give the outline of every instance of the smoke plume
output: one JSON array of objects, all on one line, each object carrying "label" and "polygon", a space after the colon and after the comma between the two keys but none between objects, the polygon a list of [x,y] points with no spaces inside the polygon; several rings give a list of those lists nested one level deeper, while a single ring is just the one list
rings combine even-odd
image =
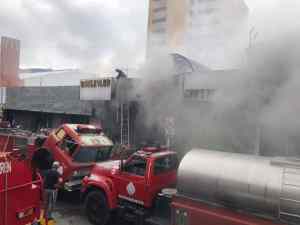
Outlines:
[{"label": "smoke plume", "polygon": [[[296,15],[285,9],[280,11],[276,15],[284,15],[289,18],[283,19],[266,18],[266,21],[271,21],[279,23],[282,29],[274,31],[274,25],[267,24],[263,26],[266,35],[243,52],[240,56],[246,58],[246,63],[240,64],[239,70],[215,71],[198,71],[178,77],[174,71],[174,60],[168,55],[155,57],[142,68],[141,73],[146,79],[139,87],[143,97],[143,117],[148,127],[159,127],[161,132],[156,134],[162,135],[166,126],[164,119],[171,116],[175,121],[175,128],[174,147],[179,150],[187,150],[193,147],[211,148],[229,151],[243,152],[266,155],[300,155],[299,144],[300,118],[300,107],[298,99],[300,87],[300,62],[299,34],[297,30],[300,26],[295,22],[291,25],[291,18]],[[189,80],[201,89],[213,89],[214,93],[208,101],[186,99],[184,95],[186,80]]]}]

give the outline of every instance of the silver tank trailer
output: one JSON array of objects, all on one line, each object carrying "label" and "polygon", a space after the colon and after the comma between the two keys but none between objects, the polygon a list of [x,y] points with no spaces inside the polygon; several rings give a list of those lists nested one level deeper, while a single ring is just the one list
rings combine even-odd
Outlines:
[{"label": "silver tank trailer", "polygon": [[180,164],[178,172],[178,194],[195,200],[207,202],[211,204],[229,207],[236,210],[247,211],[263,217],[284,221],[290,224],[300,224],[300,159],[275,158],[223,152],[210,150],[194,149],[187,154],[183,159]]}]

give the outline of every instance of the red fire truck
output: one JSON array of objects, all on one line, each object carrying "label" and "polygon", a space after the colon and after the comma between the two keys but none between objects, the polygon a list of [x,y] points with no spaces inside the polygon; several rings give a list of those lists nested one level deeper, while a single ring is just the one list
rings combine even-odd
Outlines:
[{"label": "red fire truck", "polygon": [[109,160],[112,157],[113,143],[103,132],[101,128],[92,125],[74,124],[63,124],[57,129],[53,131],[47,136],[37,137],[36,142],[43,141],[42,148],[36,149],[35,147],[31,148],[33,160],[37,165],[38,168],[43,169],[49,168],[54,160],[59,162],[62,165],[61,170],[63,181],[63,189],[70,191],[79,190],[81,185],[81,181],[83,177],[89,174],[91,169],[95,163]]},{"label": "red fire truck", "polygon": [[154,148],[148,147],[136,152],[123,163],[123,160],[106,162],[97,164],[93,169],[90,176],[84,178],[82,193],[85,200],[85,210],[90,221],[94,224],[106,224],[110,217],[112,210],[117,210],[119,215],[132,222],[143,221],[151,212],[154,207],[158,194],[163,188],[175,186],[176,182],[176,172],[178,163],[176,153],[166,149]]},{"label": "red fire truck", "polygon": [[300,159],[273,158],[197,149],[190,152],[184,157],[179,166],[177,178],[177,189],[163,189],[176,182],[176,154],[170,151],[156,152],[141,151],[136,153],[124,163],[116,161],[97,164],[89,177],[84,178],[82,192],[85,199],[85,210],[90,221],[95,224],[107,224],[111,214],[115,212],[124,219],[131,219],[137,224],[168,225],[300,225]]},{"label": "red fire truck", "polygon": [[1,152],[0,155],[0,225],[28,225],[26,224],[36,225],[40,222],[44,222],[41,217],[42,195],[43,190],[41,177],[32,170],[27,161],[23,159],[19,154],[11,152]]}]

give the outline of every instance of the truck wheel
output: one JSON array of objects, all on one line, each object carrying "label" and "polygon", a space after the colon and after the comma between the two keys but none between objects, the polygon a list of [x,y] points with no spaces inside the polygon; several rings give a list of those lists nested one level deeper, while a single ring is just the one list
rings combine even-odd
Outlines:
[{"label": "truck wheel", "polygon": [[108,222],[110,218],[110,209],[109,209],[106,197],[101,191],[91,191],[87,196],[84,203],[85,207],[85,211],[88,219],[92,224],[99,225],[106,225]]}]

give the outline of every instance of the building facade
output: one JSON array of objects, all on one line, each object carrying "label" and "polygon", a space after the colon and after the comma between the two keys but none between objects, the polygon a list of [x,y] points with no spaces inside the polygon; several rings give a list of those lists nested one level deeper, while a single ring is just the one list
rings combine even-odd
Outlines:
[{"label": "building facade", "polygon": [[232,58],[229,54],[235,55],[241,48],[245,49],[247,40],[247,27],[248,9],[243,0],[150,0],[149,8],[148,29],[148,56],[155,52],[163,46],[170,52],[178,52],[195,59],[212,68],[225,67],[221,65],[226,63],[228,57]]}]

